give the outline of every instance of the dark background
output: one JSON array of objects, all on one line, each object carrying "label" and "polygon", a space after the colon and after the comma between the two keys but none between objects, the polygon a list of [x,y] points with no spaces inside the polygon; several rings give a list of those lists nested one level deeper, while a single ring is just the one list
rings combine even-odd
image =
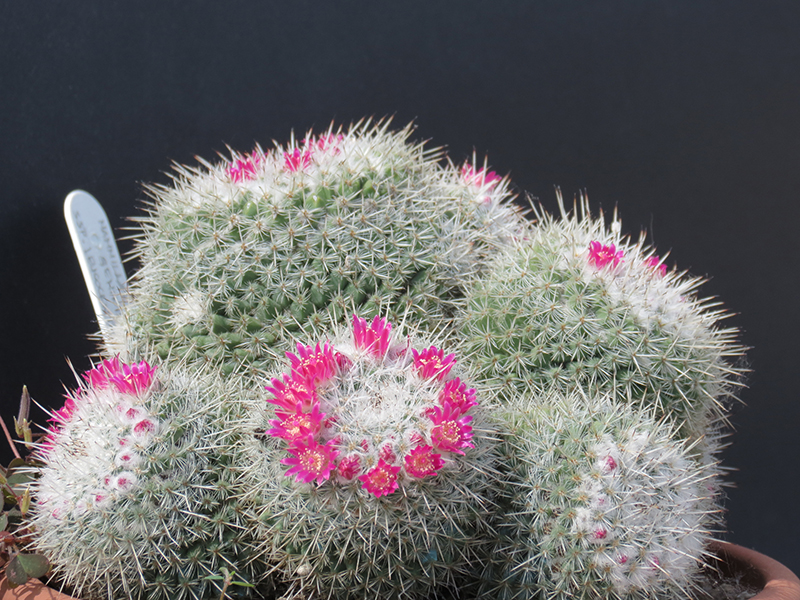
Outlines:
[{"label": "dark background", "polygon": [[800,188],[800,2],[719,0],[372,2],[75,2],[2,2],[0,14],[0,398],[10,419],[24,382],[41,403],[60,406],[62,386],[74,382],[65,356],[80,370],[88,368],[94,317],[62,215],[62,199],[74,188],[84,188],[101,200],[119,234],[143,201],[142,182],[164,182],[172,161],[192,163],[195,154],[212,159],[228,145],[243,151],[308,130],[370,116],[394,115],[398,127],[414,119],[418,138],[447,146],[454,161],[488,153],[491,166],[554,210],[556,184],[569,196],[586,189],[594,207],[619,208],[629,233],[645,228],[661,253],[670,252],[669,263],[712,278],[703,293],[719,297],[733,314],[728,322],[741,329],[753,372],[734,418],[737,432],[725,458],[737,486],[728,495],[729,540],[758,549],[800,573],[800,407],[796,397],[799,348],[797,198]]}]

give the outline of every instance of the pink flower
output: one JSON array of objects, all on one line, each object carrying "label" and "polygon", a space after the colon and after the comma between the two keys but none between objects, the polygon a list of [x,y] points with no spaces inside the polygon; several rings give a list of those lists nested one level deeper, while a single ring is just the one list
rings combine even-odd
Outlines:
[{"label": "pink flower", "polygon": [[136,395],[148,390],[153,382],[155,372],[157,367],[151,367],[145,360],[135,364],[129,365],[122,363],[121,370],[116,373],[109,378],[110,382],[122,393]]},{"label": "pink flower", "polygon": [[398,489],[397,476],[400,470],[399,466],[395,467],[388,464],[381,459],[375,467],[359,478],[364,488],[377,497],[390,494]]},{"label": "pink flower", "polygon": [[250,155],[246,155],[239,158],[227,169],[227,174],[234,183],[255,179],[257,168],[263,157],[257,153]]},{"label": "pink flower", "polygon": [[297,345],[298,355],[286,351],[286,356],[290,359],[292,372],[316,386],[324,385],[335,375],[339,367],[338,361],[331,348],[326,342],[321,348],[318,342],[316,347],[306,346],[299,343]]},{"label": "pink flower", "polygon": [[435,476],[438,470],[445,464],[440,454],[433,453],[433,448],[428,445],[416,446],[404,459],[406,473],[413,477],[419,478],[423,478],[427,476]]},{"label": "pink flower", "polygon": [[666,275],[667,269],[667,265],[661,262],[659,256],[655,255],[650,257],[649,257],[645,263],[648,267],[652,269],[662,277]]},{"label": "pink flower", "polygon": [[482,187],[485,185],[491,188],[503,179],[493,171],[488,171],[484,168],[477,170],[470,164],[466,164],[462,166],[461,173],[462,178],[465,183]]},{"label": "pink flower", "polygon": [[118,391],[125,394],[137,395],[148,390],[153,382],[156,367],[152,367],[145,361],[131,365],[124,364],[116,357],[104,361],[83,375],[85,381],[92,387],[96,389],[103,389],[113,387]]},{"label": "pink flower", "polygon": [[433,445],[438,449],[463,455],[465,453],[460,449],[475,446],[469,441],[473,438],[472,428],[468,423],[472,420],[473,416],[463,415],[449,403],[445,403],[444,407],[436,406],[430,418],[434,424],[431,434]]},{"label": "pink flower", "polygon": [[317,403],[317,397],[316,388],[313,383],[296,373],[283,374],[283,380],[274,377],[270,385],[265,386],[266,390],[275,396],[273,399],[266,401],[280,407],[289,413],[302,411],[310,408]]},{"label": "pink flower", "polygon": [[58,426],[63,425],[70,421],[76,409],[76,404],[73,398],[67,395],[63,407],[53,412],[52,417],[47,421],[54,423]]},{"label": "pink flower", "polygon": [[340,476],[347,480],[352,480],[360,471],[360,459],[358,455],[353,454],[342,459],[337,468],[337,471]]},{"label": "pink flower", "polygon": [[466,385],[458,377],[446,382],[444,388],[440,393],[438,398],[439,404],[443,406],[449,402],[452,407],[459,410],[462,414],[467,412],[470,408],[477,405],[475,396],[477,391],[473,388],[467,389]]},{"label": "pink flower", "polygon": [[292,467],[286,472],[286,476],[296,474],[296,480],[308,483],[315,479],[319,485],[329,478],[338,452],[330,443],[322,445],[315,441],[312,436],[308,436],[304,442],[297,441],[289,445],[287,451],[292,455],[281,460],[281,463]]},{"label": "pink flower", "polygon": [[397,456],[395,452],[391,443],[387,442],[379,448],[379,458],[389,464],[393,463],[397,460]]},{"label": "pink flower", "polygon": [[119,356],[114,357],[103,361],[92,369],[83,374],[83,378],[89,386],[98,389],[104,389],[110,386],[110,378],[121,371]]},{"label": "pink flower", "polygon": [[313,140],[306,140],[306,146],[316,146],[317,150],[324,151],[333,148],[337,154],[339,151],[338,145],[343,141],[344,137],[342,134],[335,135],[333,134],[327,134],[319,137],[315,144],[314,144]]},{"label": "pink flower", "polygon": [[435,378],[440,381],[448,374],[455,362],[455,358],[454,354],[450,354],[444,357],[444,351],[433,346],[419,352],[412,348],[412,352],[414,359],[414,365],[419,376],[425,379]]},{"label": "pink flower", "polygon": [[592,241],[589,245],[589,254],[588,259],[590,263],[597,268],[600,269],[610,264],[613,267],[617,267],[622,260],[624,255],[623,250],[617,250],[614,244],[604,245],[596,241]]},{"label": "pink flower", "polygon": [[306,168],[310,165],[312,156],[312,150],[310,149],[301,150],[300,148],[296,148],[291,151],[284,152],[284,170],[290,172],[295,172],[300,171]]},{"label": "pink flower", "polygon": [[154,432],[156,428],[156,423],[150,419],[146,418],[139,421],[134,425],[133,429],[133,433],[139,436],[145,436]]},{"label": "pink flower", "polygon": [[316,403],[312,409],[311,413],[296,412],[288,414],[284,413],[279,415],[280,419],[269,420],[273,428],[267,431],[269,435],[283,439],[291,443],[306,439],[309,435],[315,437],[319,432],[321,428],[321,424],[325,414],[319,412],[319,407]]},{"label": "pink flower", "polygon": [[36,446],[36,452],[38,456],[42,457],[46,457],[52,450],[55,446],[55,442],[53,439],[53,434],[57,433],[58,429],[50,428],[45,436],[39,440]]},{"label": "pink flower", "polygon": [[601,462],[601,470],[606,474],[611,472],[616,469],[618,465],[616,461],[613,457],[609,455],[604,458]]},{"label": "pink flower", "polygon": [[132,488],[137,482],[137,478],[135,474],[131,472],[123,471],[117,475],[106,479],[106,485],[114,489],[122,491],[126,491]]},{"label": "pink flower", "polygon": [[356,348],[367,351],[377,358],[383,358],[388,351],[390,340],[391,324],[381,317],[375,316],[368,327],[366,320],[355,315],[353,317],[353,331],[354,341]]}]

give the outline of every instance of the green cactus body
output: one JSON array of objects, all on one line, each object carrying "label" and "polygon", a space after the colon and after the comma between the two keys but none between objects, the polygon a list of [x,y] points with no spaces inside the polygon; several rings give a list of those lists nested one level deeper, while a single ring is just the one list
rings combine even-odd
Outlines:
[{"label": "green cactus body", "polygon": [[138,248],[142,264],[109,346],[111,351],[146,358],[154,351],[166,362],[218,365],[226,375],[234,371],[266,374],[293,346],[293,340],[318,337],[355,310],[364,315],[386,314],[398,320],[404,316],[437,326],[448,320],[467,283],[479,270],[487,255],[519,232],[523,221],[508,200],[507,182],[491,172],[466,165],[459,169],[439,164],[440,153],[409,142],[410,128],[393,133],[386,122],[373,126],[361,123],[344,134],[333,131],[266,152],[261,150],[197,169],[178,168],[174,187],[151,188],[153,202],[149,216],[141,219],[143,231]]},{"label": "green cactus body", "polygon": [[602,598],[647,598],[687,596],[703,562],[704,548],[710,536],[704,526],[704,478],[701,470],[688,455],[686,445],[673,441],[674,433],[663,421],[656,422],[642,409],[600,398],[555,395],[545,399],[532,399],[501,410],[506,426],[501,463],[506,467],[506,508],[497,512],[498,540],[483,589],[487,597],[519,600],[545,597],[555,600]]},{"label": "green cactus body", "polygon": [[561,220],[542,213],[530,239],[522,241],[496,259],[490,272],[473,287],[457,328],[477,366],[478,374],[499,386],[501,397],[511,398],[530,389],[569,392],[578,388],[603,393],[612,393],[631,402],[657,407],[658,413],[681,425],[682,436],[698,440],[706,434],[710,426],[724,418],[726,404],[743,372],[731,362],[743,354],[734,330],[718,327],[723,314],[713,303],[694,297],[701,280],[671,271],[641,242],[633,245],[620,235],[620,224],[615,217],[609,232],[602,218],[593,219],[584,200],[580,216],[563,211]]},{"label": "green cactus body", "polygon": [[[54,417],[55,424],[38,452],[45,465],[36,484],[32,522],[37,547],[49,557],[56,577],[81,598],[202,599],[248,595],[255,584],[270,585],[263,580],[269,568],[259,562],[247,539],[243,508],[233,492],[235,483],[224,447],[231,445],[224,428],[207,410],[221,391],[212,378],[199,375],[166,377],[163,372],[156,382],[144,362],[132,369],[115,361],[107,361],[86,375],[87,382]],[[119,376],[123,367],[128,375]]]},{"label": "green cactus body", "polygon": [[371,325],[356,318],[356,333],[337,337],[333,343],[299,348],[290,373],[273,380],[269,410],[266,402],[251,407],[250,437],[244,437],[235,461],[243,470],[240,481],[256,512],[265,560],[279,564],[291,591],[305,598],[431,598],[445,587],[461,587],[474,580],[486,552],[495,476],[494,436],[486,420],[486,399],[462,382],[461,365],[444,353],[415,335],[405,342],[396,337],[385,320],[376,318]]}]

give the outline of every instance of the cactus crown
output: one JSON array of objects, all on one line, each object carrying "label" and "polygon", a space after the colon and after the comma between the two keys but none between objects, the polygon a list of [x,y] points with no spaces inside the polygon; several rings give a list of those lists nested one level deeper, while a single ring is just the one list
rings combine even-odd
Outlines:
[{"label": "cactus crown", "polygon": [[146,357],[155,349],[162,360],[216,365],[226,374],[236,371],[266,374],[299,339],[321,337],[354,310],[368,318],[382,313],[396,320],[407,315],[436,327],[447,321],[469,282],[479,272],[487,255],[505,244],[524,226],[509,202],[507,182],[481,167],[441,165],[442,153],[409,141],[411,127],[393,133],[387,121],[376,124],[360,123],[346,132],[334,130],[267,151],[257,148],[251,153],[196,168],[178,167],[172,187],[151,186],[153,201],[149,215],[141,220],[142,232],[137,249],[143,264],[132,285],[132,297],[125,307],[110,348]]},{"label": "cactus crown", "polygon": [[261,526],[257,535],[266,558],[278,564],[288,583],[305,594],[328,598],[428,598],[443,586],[459,586],[476,575],[473,563],[484,560],[496,473],[493,434],[486,415],[487,396],[468,386],[469,376],[453,356],[439,348],[422,332],[413,332],[409,339],[400,338],[385,319],[376,316],[371,322],[355,316],[352,329],[328,342],[299,347],[297,354],[289,353],[291,372],[271,381],[266,403],[250,406],[250,436],[244,436],[236,454],[242,485]]},{"label": "cactus crown", "polygon": [[227,450],[233,445],[229,428],[210,409],[219,395],[233,392],[231,384],[223,384],[213,375],[156,373],[145,363],[128,366],[112,358],[86,374],[81,388],[69,396],[64,407],[53,414],[54,424],[37,452],[44,465],[35,486],[36,500],[32,520],[37,546],[49,556],[55,574],[78,595],[90,598],[185,599],[219,597],[222,592],[233,598],[264,580],[269,570],[248,540],[243,505],[234,492],[235,487]]},{"label": "cactus crown", "polygon": [[702,280],[668,270],[662,260],[644,245],[643,237],[636,244],[623,237],[616,213],[609,229],[602,218],[592,218],[584,198],[573,213],[567,213],[561,203],[562,216],[558,220],[538,208],[539,223],[530,237],[497,257],[489,273],[471,289],[459,330],[477,364],[479,373],[501,387],[501,394],[507,398],[529,391],[556,388],[564,392],[581,389],[612,393],[627,401],[657,406],[659,413],[682,425],[685,437],[702,438],[710,424],[725,418],[725,400],[732,395],[743,371],[732,363],[744,352],[736,340],[736,330],[718,327],[725,315],[713,301],[697,299],[695,293]]}]

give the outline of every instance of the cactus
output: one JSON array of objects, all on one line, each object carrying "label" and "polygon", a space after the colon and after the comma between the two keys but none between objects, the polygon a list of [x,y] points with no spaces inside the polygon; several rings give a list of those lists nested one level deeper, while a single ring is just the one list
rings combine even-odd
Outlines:
[{"label": "cactus", "polygon": [[268,568],[259,561],[247,539],[244,509],[233,492],[235,483],[225,449],[231,445],[227,427],[208,409],[222,392],[234,393],[232,383],[222,387],[214,376],[156,373],[145,363],[127,366],[114,359],[105,361],[86,374],[81,388],[69,395],[64,406],[53,414],[53,425],[36,452],[44,465],[36,485],[32,522],[38,548],[49,557],[55,574],[80,597],[99,598],[198,599],[241,596],[256,584],[263,584]]},{"label": "cactus", "polygon": [[354,310],[365,316],[384,314],[396,320],[407,316],[437,327],[448,321],[468,282],[478,273],[488,254],[506,244],[524,225],[510,202],[507,182],[483,167],[440,165],[441,153],[410,142],[411,127],[392,133],[388,121],[371,126],[368,122],[354,126],[347,132],[329,130],[326,134],[266,151],[258,148],[248,155],[235,154],[218,164],[177,168],[174,187],[150,187],[153,200],[149,216],[144,217],[137,251],[143,264],[132,285],[132,293],[115,328],[108,350],[136,360],[157,354],[168,363],[214,364],[224,372],[267,374],[293,346],[295,340],[320,337]]},{"label": "cactus", "polygon": [[531,396],[503,408],[502,413],[506,426],[500,459],[505,471],[504,507],[496,512],[498,538],[487,569],[483,593],[492,598],[519,600],[546,597],[555,600],[601,598],[626,599],[684,596],[694,588],[709,534],[704,525],[707,521],[704,473],[689,456],[687,444],[674,441],[675,433],[664,421],[655,421],[646,410],[600,396],[591,397],[555,394],[542,398]]},{"label": "cactus", "polygon": [[255,508],[265,560],[279,564],[291,592],[316,598],[430,598],[444,587],[463,586],[470,576],[474,582],[477,561],[484,559],[495,478],[494,439],[486,417],[487,397],[469,386],[461,364],[418,332],[403,341],[384,318],[375,317],[371,322],[355,317],[352,331],[312,346],[299,345],[297,354],[290,353],[291,370],[269,384],[269,400],[251,407],[250,436],[243,436],[235,461],[241,468],[242,491]]},{"label": "cactus", "polygon": [[725,418],[726,402],[737,386],[743,370],[733,363],[743,352],[733,329],[720,328],[719,323],[724,314],[713,301],[696,299],[695,292],[702,280],[672,271],[641,240],[635,244],[620,235],[620,224],[615,215],[609,231],[602,217],[592,218],[585,200],[580,202],[580,213],[567,214],[559,197],[561,220],[537,210],[539,222],[531,236],[497,258],[490,272],[470,290],[467,307],[460,316],[458,330],[477,366],[478,375],[499,386],[501,397],[509,399],[530,389],[570,391],[581,389],[616,395],[630,402],[657,407],[657,413],[680,425],[683,438],[700,439]]}]

